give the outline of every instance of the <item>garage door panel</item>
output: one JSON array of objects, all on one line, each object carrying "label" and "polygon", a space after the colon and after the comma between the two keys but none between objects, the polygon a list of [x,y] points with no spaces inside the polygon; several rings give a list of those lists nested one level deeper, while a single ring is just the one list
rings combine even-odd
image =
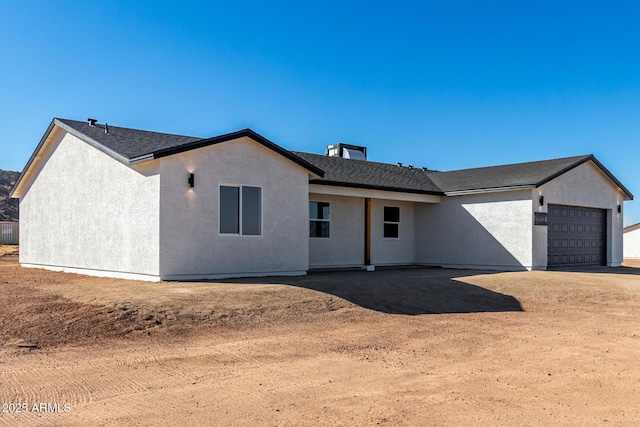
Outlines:
[{"label": "garage door panel", "polygon": [[548,210],[548,266],[595,265],[606,265],[606,211],[601,209],[581,208],[557,205],[549,205]]}]

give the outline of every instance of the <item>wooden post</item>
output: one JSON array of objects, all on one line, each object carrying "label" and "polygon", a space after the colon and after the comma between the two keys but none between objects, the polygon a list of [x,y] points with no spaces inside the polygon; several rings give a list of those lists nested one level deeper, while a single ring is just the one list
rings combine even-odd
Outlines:
[{"label": "wooden post", "polygon": [[364,256],[364,264],[367,266],[371,264],[371,198],[365,198],[365,227]]}]

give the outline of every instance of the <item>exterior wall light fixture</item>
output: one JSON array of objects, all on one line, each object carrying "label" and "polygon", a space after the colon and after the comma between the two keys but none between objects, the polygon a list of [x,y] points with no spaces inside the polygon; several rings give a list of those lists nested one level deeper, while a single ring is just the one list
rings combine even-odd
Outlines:
[{"label": "exterior wall light fixture", "polygon": [[621,213],[622,209],[622,208],[621,204],[618,204],[617,207],[617,212],[620,213]]},{"label": "exterior wall light fixture", "polygon": [[540,196],[539,199],[539,205],[542,206],[544,205],[544,196]]},{"label": "exterior wall light fixture", "polygon": [[192,189],[194,186],[195,179],[194,177],[194,173],[190,173],[189,175],[188,182],[189,185]]}]

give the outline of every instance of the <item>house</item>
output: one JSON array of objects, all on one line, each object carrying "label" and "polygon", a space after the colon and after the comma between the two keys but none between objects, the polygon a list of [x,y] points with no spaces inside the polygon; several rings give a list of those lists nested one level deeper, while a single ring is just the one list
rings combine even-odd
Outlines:
[{"label": "house", "polygon": [[623,235],[624,249],[623,253],[625,259],[640,259],[640,223],[639,223],[623,228]]},{"label": "house", "polygon": [[151,280],[191,280],[240,276],[301,275],[314,268],[363,267],[394,265],[415,265],[510,270],[526,270],[575,265],[622,265],[622,205],[634,196],[592,155],[446,172],[367,161],[365,148],[343,145],[330,146],[325,155],[288,151],[249,129],[205,139],[144,131],[100,124],[91,118],[86,122],[54,118],[12,190],[12,197],[20,198],[20,263],[26,266],[104,276]]}]

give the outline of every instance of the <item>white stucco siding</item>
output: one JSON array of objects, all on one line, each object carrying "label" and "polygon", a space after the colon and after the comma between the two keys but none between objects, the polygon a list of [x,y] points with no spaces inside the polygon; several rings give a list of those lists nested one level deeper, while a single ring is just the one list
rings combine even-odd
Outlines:
[{"label": "white stucco siding", "polygon": [[326,202],[330,203],[330,238],[309,238],[309,207],[306,208],[307,216],[307,230],[306,235],[309,242],[309,264],[310,268],[329,267],[348,267],[364,265],[364,229],[365,207],[364,198],[350,197],[311,193],[308,201]]},{"label": "white stucco siding", "polygon": [[[532,202],[533,212],[547,212],[547,205],[552,204],[605,209],[607,210],[607,266],[620,266],[623,258],[623,247],[622,228],[623,214],[617,212],[617,206],[623,204],[624,194],[591,160],[542,185],[533,191]],[[534,265],[545,268],[547,264],[547,227],[539,226],[534,226]],[[544,196],[544,206],[539,206],[539,196]]]},{"label": "white stucco siding", "polygon": [[[408,265],[414,263],[414,203],[388,200],[372,199],[371,204],[371,265]],[[400,216],[398,226],[398,238],[384,238],[384,206],[391,207],[398,207]]]},{"label": "white stucco siding", "polygon": [[[360,197],[349,197],[334,195],[310,193],[310,201],[325,202],[330,204],[331,213],[329,238],[310,238],[310,268],[353,267],[363,266],[365,262],[365,199]],[[408,265],[414,263],[414,203],[396,200],[371,199],[371,236],[370,261],[372,265]],[[398,226],[398,238],[384,238],[384,207],[385,207],[399,207],[400,219]]]},{"label": "white stucco siding", "polygon": [[153,164],[131,168],[117,161],[65,131],[58,131],[55,138],[44,148],[43,157],[30,176],[31,181],[25,189],[20,200],[21,232],[20,262],[26,265],[63,268],[75,271],[93,270],[107,276],[128,273],[155,276],[159,275],[159,216],[158,212],[159,178]]},{"label": "white stucco siding", "polygon": [[633,259],[640,259],[640,229],[636,229],[631,231],[625,232],[623,235],[624,249],[624,258]]},{"label": "white stucco siding", "polygon": [[[162,278],[178,279],[276,274],[303,274],[308,268],[309,253],[308,232],[308,171],[248,138],[243,138],[166,157],[160,159],[161,179],[160,215],[161,241],[160,261]],[[254,186],[262,188],[262,236],[219,234],[219,185],[238,186]],[[195,186],[191,190],[187,182],[189,172],[195,175]]]},{"label": "white stucco siding", "polygon": [[487,268],[519,270],[532,268],[532,243],[531,194],[530,190],[443,197],[439,204],[415,204],[415,263],[458,268]]}]

